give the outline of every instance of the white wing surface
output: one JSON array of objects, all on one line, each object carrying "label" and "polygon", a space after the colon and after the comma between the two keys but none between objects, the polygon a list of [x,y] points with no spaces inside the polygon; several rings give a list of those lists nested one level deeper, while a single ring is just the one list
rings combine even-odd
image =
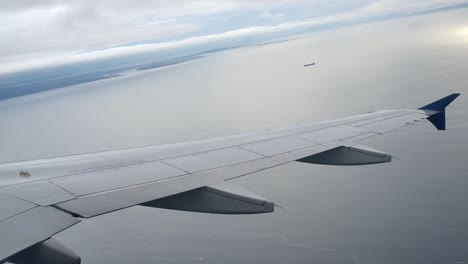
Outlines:
[{"label": "white wing surface", "polygon": [[360,140],[388,132],[427,118],[440,130],[445,130],[445,108],[460,94],[453,94],[417,110],[407,109],[380,111],[328,121],[275,130],[215,138],[203,140],[123,150],[0,164],[0,263],[7,261],[22,263],[80,263],[80,258],[51,238],[55,234],[79,222],[79,218],[88,218],[137,205],[197,212],[231,214],[267,213],[274,211],[274,204],[262,197],[236,186],[229,184],[229,180],[295,161],[316,164],[339,165],[364,165],[391,161],[391,155],[357,144]]}]

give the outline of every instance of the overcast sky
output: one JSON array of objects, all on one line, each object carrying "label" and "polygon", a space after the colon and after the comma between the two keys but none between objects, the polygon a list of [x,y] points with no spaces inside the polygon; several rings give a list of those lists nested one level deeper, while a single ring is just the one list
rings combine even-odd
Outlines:
[{"label": "overcast sky", "polygon": [[467,1],[455,0],[331,0],[326,1],[310,0],[207,0],[196,1],[176,0],[77,0],[69,1],[47,0],[18,0],[12,1],[0,0],[0,74],[36,67],[93,59],[158,49],[197,44],[224,39],[283,31],[309,26],[336,23],[350,23],[359,19],[399,16],[462,3]]}]

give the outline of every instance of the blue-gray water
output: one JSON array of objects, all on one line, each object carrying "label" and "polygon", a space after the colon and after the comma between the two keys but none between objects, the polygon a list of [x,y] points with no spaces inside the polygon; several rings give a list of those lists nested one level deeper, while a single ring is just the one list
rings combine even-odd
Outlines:
[{"label": "blue-gray water", "polygon": [[[135,72],[129,75],[11,99],[0,102],[0,162],[148,145],[272,128],[389,108],[415,108],[453,92],[467,93],[468,89],[468,36],[459,33],[468,23],[468,11],[460,10],[438,14],[357,26],[311,34],[292,41],[262,46],[241,48],[211,55],[205,58],[161,69]],[[235,183],[269,198],[285,208],[265,215],[231,216],[200,214],[137,207],[87,220],[56,237],[83,257],[83,263],[312,263],[468,263],[468,98],[463,94],[448,110],[448,131],[438,132],[427,123],[419,123],[389,134],[367,140],[362,143],[392,154],[398,159],[388,164],[358,167],[331,167],[295,163],[259,173],[254,176],[238,179]],[[317,62],[315,66],[303,68],[309,62]]]}]

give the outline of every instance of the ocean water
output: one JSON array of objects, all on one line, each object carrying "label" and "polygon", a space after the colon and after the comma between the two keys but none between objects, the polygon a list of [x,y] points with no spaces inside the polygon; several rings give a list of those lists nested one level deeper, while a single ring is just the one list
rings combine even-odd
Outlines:
[{"label": "ocean water", "polygon": [[[0,102],[0,162],[48,157],[165,143],[267,129],[392,108],[416,108],[454,92],[468,92],[468,36],[461,33],[468,25],[467,10],[453,11],[311,33],[290,41],[267,45],[240,48],[213,54],[204,58],[169,67],[129,73],[124,76],[11,99]],[[237,184],[262,195],[284,207],[271,214],[239,216],[213,215],[136,207],[86,220],[55,237],[80,255],[85,263],[355,263],[359,264],[382,263],[468,263],[468,98],[463,94],[447,111],[448,131],[436,131],[428,122],[422,122],[385,135],[369,139],[361,143],[394,155],[392,163],[371,166],[341,167],[293,163],[235,180]],[[315,62],[315,66],[304,68],[303,64]]]}]

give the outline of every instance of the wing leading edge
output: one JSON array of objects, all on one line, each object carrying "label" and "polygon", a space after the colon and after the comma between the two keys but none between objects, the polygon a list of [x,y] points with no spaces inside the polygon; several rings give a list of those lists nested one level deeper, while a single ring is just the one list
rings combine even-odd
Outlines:
[{"label": "wing leading edge", "polygon": [[[0,164],[0,251],[0,263],[8,260],[19,263],[38,263],[39,259],[47,263],[80,263],[80,259],[72,252],[50,238],[55,234],[79,222],[78,217],[88,218],[137,205],[195,212],[233,214],[267,213],[273,211],[275,204],[262,197],[226,182],[227,181],[295,161],[328,165],[366,165],[391,161],[391,155],[357,144],[360,140],[389,132],[420,120],[427,119],[439,130],[446,130],[445,108],[460,95],[453,94],[415,110],[407,109],[381,111],[284,129],[216,138],[198,141],[82,155]],[[38,217],[29,217],[34,213]]]}]

